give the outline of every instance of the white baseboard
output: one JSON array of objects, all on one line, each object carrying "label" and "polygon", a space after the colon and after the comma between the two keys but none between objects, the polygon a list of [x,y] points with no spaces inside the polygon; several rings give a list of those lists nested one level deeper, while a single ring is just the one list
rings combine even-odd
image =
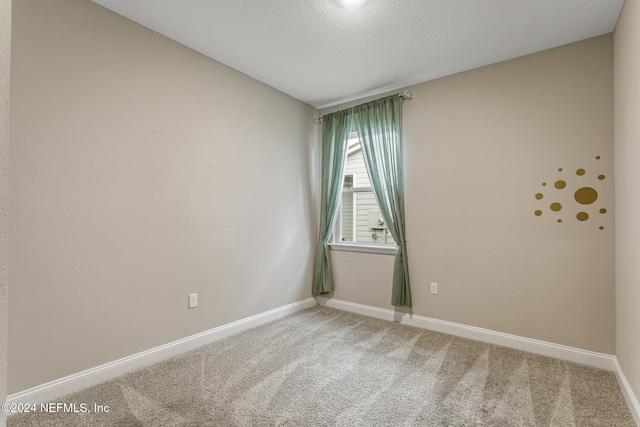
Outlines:
[{"label": "white baseboard", "polygon": [[618,360],[616,356],[614,363],[615,363],[615,372],[621,389],[631,413],[635,421],[636,425],[640,426],[640,404],[626,377]]},{"label": "white baseboard", "polygon": [[394,321],[404,324],[421,328],[507,347],[573,362],[613,371],[615,370],[615,356],[552,343],[466,325],[426,317],[412,314],[333,299],[317,297],[319,304],[330,307],[381,319]]},{"label": "white baseboard", "polygon": [[8,396],[6,403],[25,403],[38,404],[48,402],[69,394],[114,378],[129,372],[151,365],[155,363],[248,329],[258,326],[312,306],[317,304],[315,298],[310,298],[290,304],[218,327],[157,347],[53,381]]}]

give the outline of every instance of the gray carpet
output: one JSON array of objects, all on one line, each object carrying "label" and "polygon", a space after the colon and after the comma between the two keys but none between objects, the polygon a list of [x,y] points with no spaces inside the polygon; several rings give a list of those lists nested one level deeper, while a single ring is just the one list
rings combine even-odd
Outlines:
[{"label": "gray carpet", "polygon": [[219,341],[152,366],[60,399],[57,402],[85,404],[92,410],[94,403],[111,407],[108,413],[17,414],[9,417],[9,426],[361,426],[635,426],[613,373],[546,357],[317,306]]}]

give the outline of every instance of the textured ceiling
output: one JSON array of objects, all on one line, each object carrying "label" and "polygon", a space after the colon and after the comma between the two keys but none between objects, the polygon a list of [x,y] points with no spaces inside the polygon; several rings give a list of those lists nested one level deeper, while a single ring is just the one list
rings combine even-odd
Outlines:
[{"label": "textured ceiling", "polygon": [[320,108],[524,55],[611,32],[614,28],[625,0],[367,0],[359,7],[346,7],[338,0],[93,0],[92,1],[313,106]]}]

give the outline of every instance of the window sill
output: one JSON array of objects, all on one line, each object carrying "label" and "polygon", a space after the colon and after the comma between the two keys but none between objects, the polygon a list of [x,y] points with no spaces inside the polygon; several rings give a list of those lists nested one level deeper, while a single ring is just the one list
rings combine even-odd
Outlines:
[{"label": "window sill", "polygon": [[397,248],[396,246],[384,246],[372,245],[353,243],[329,243],[331,250],[370,253],[390,255],[395,255]]}]

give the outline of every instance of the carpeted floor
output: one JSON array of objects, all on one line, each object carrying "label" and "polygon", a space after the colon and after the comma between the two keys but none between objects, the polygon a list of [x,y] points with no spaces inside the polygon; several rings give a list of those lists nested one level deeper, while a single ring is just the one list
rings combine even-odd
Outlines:
[{"label": "carpeted floor", "polygon": [[58,400],[64,403],[84,404],[92,412],[95,404],[109,406],[108,413],[56,413],[16,414],[8,419],[9,426],[407,426],[635,426],[613,373],[581,365],[327,308],[317,306],[217,342]]}]

